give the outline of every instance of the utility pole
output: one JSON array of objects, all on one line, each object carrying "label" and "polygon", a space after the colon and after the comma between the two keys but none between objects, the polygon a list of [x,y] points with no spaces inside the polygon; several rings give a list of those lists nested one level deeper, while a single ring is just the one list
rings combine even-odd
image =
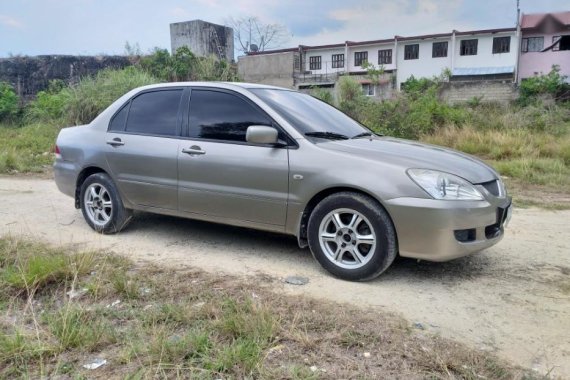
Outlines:
[{"label": "utility pole", "polygon": [[520,19],[520,0],[517,0],[517,14],[516,25],[517,29],[519,27]]}]

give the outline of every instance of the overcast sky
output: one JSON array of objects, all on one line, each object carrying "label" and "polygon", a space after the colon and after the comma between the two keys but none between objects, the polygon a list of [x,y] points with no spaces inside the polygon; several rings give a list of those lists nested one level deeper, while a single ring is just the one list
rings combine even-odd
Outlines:
[{"label": "overcast sky", "polygon": [[[156,46],[170,48],[169,23],[199,19],[223,24],[228,17],[257,16],[265,22],[278,22],[283,24],[292,32],[288,46],[335,43],[351,40],[361,40],[390,38],[396,35],[414,35],[449,32],[453,29],[465,30],[515,26],[516,0],[235,0],[228,1],[219,0],[0,0],[0,56],[16,55],[63,54],[120,54],[124,52],[125,42],[138,43],[144,52]],[[570,0],[521,0],[521,8],[524,13],[570,10]]]}]

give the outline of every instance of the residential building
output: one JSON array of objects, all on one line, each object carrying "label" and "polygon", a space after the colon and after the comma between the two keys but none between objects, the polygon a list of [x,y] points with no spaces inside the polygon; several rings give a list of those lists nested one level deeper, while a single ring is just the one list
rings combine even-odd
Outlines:
[{"label": "residential building", "polygon": [[[513,84],[519,80],[550,71],[553,65],[559,65],[562,74],[570,77],[570,12],[522,15],[518,27],[468,31],[453,31],[448,33],[414,36],[397,36],[393,38],[369,41],[347,41],[343,43],[315,46],[301,45],[297,48],[255,53],[245,57],[239,57],[238,64],[240,72],[245,80],[255,81],[261,78],[266,83],[272,83],[270,77],[287,79],[287,87],[302,89],[318,87],[333,88],[341,75],[351,75],[360,82],[366,95],[380,97],[390,97],[393,90],[399,90],[404,82],[413,76],[417,78],[429,78],[446,73],[451,83],[486,82],[493,88],[488,98],[494,99],[491,93],[503,93],[505,101],[517,95]],[[382,69],[384,74],[378,83],[373,83],[367,73],[365,62]],[[252,62],[273,62],[284,58],[287,64],[257,65]],[[454,87],[465,89],[465,85]]]},{"label": "residential building", "polygon": [[519,73],[518,77],[519,81],[536,75],[547,74],[551,70],[553,65],[559,66],[562,75],[567,75],[570,79],[570,11],[566,12],[522,15],[520,29],[521,27],[522,39],[520,53]]}]

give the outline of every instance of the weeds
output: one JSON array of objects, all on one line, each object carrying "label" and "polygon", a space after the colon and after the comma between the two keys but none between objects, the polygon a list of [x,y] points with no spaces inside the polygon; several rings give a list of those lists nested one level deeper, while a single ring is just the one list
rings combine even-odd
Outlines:
[{"label": "weeds", "polygon": [[[122,258],[106,254],[89,255],[78,265],[81,254],[10,239],[0,239],[0,269],[4,275],[7,268],[18,268],[17,273],[30,273],[29,263],[38,261],[38,257],[54,257],[48,273],[66,273],[52,277],[49,282],[37,280],[46,276],[29,276],[35,288],[27,287],[24,293],[15,291],[9,276],[0,275],[0,287],[12,298],[0,317],[0,377],[51,378],[117,377],[133,379],[162,378],[269,378],[314,379],[326,372],[326,377],[339,378],[433,377],[492,378],[510,378],[528,373],[500,361],[490,354],[480,353],[437,337],[415,335],[404,320],[388,314],[369,313],[344,306],[313,301],[300,297],[275,296],[269,289],[203,273],[182,273],[155,267],[135,265]],[[81,367],[93,358],[106,358],[108,364],[92,372]],[[71,300],[67,290],[85,288],[91,291]],[[374,360],[354,360],[364,350],[372,352]],[[121,276],[137,286],[126,286],[116,280]],[[149,292],[140,293],[140,287],[148,287]],[[319,370],[310,369],[315,362]]]}]

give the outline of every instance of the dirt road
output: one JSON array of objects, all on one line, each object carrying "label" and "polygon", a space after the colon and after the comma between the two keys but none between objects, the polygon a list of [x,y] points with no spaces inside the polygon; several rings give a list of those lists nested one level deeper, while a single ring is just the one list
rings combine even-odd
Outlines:
[{"label": "dirt road", "polygon": [[447,263],[429,263],[403,259],[397,260],[388,272],[375,281],[367,283],[350,283],[334,279],[322,270],[307,250],[298,249],[295,238],[250,230],[140,213],[127,230],[113,237],[95,234],[85,223],[80,211],[74,209],[72,199],[59,193],[52,181],[43,179],[0,177],[0,235],[26,236],[56,244],[71,244],[86,248],[108,249],[131,257],[176,266],[192,266],[212,272],[220,272],[243,276],[252,281],[265,281],[269,278],[282,278],[288,275],[302,275],[311,279],[308,285],[297,287],[279,282],[278,291],[328,299],[374,309],[399,312],[419,328],[464,342],[481,349],[493,351],[521,365],[560,376],[570,378],[570,211],[546,211],[535,209],[516,209],[506,236],[499,245],[479,254]]}]

